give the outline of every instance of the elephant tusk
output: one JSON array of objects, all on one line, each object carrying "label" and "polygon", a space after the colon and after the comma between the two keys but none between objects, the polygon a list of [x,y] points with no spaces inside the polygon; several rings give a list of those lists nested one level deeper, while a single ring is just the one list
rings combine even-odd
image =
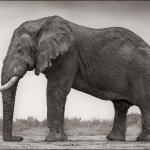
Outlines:
[{"label": "elephant tusk", "polygon": [[15,76],[11,78],[11,80],[1,87],[0,88],[0,92],[6,90],[11,87],[11,86],[15,84],[15,82],[20,78],[16,76]]}]

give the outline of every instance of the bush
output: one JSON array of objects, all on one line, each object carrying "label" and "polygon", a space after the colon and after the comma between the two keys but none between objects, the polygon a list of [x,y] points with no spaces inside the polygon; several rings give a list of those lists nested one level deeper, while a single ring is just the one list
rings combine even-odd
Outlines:
[{"label": "bush", "polygon": [[141,124],[142,120],[141,119],[141,115],[140,114],[136,114],[132,113],[133,114],[129,114],[127,118],[127,127],[132,126],[130,125],[137,124],[139,126]]}]

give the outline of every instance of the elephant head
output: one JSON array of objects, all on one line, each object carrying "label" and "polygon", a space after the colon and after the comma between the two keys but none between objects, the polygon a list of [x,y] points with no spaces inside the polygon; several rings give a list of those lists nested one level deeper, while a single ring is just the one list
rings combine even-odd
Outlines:
[{"label": "elephant head", "polygon": [[43,18],[38,20],[28,21],[19,26],[14,32],[9,46],[8,51],[3,63],[2,74],[1,80],[2,86],[0,89],[2,91],[3,105],[3,139],[6,141],[20,141],[23,139],[20,137],[12,136],[12,125],[14,106],[16,92],[18,81],[24,76],[26,72],[35,69],[35,74],[38,75],[47,69],[47,68],[52,66],[51,59],[54,59],[61,54],[65,53],[69,48],[74,38],[72,32],[71,28],[67,21],[57,16],[53,16],[51,17]]}]

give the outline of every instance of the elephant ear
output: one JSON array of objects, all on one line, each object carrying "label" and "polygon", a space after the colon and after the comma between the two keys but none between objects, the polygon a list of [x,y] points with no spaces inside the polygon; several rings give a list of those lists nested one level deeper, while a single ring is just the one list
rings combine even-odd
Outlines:
[{"label": "elephant ear", "polygon": [[64,53],[68,51],[74,39],[71,28],[67,22],[63,19],[57,16],[55,16],[50,19],[47,19],[40,29],[37,35],[37,46],[36,57],[36,61],[35,74],[38,75],[42,72],[47,68],[52,66],[51,59],[56,59],[59,55]]}]

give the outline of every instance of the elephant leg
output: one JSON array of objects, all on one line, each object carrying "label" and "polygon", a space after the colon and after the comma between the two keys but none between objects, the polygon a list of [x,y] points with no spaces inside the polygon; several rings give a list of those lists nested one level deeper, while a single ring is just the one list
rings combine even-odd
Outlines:
[{"label": "elephant leg", "polygon": [[108,140],[115,141],[125,141],[126,124],[126,120],[127,112],[129,108],[131,105],[130,103],[125,100],[116,100],[112,101],[114,106],[115,112],[114,122],[113,127],[111,131],[106,137]]},{"label": "elephant leg", "polygon": [[59,87],[58,88],[57,84],[49,83],[48,81],[47,90],[47,122],[49,130],[49,134],[45,137],[45,141],[49,142],[58,141],[62,141],[67,140],[67,136],[64,132],[64,112],[65,108],[66,96],[65,92]]},{"label": "elephant leg", "polygon": [[141,111],[142,117],[142,131],[138,137],[137,136],[137,141],[150,141],[150,103],[148,100],[144,105],[144,103],[140,106],[139,107]]}]

